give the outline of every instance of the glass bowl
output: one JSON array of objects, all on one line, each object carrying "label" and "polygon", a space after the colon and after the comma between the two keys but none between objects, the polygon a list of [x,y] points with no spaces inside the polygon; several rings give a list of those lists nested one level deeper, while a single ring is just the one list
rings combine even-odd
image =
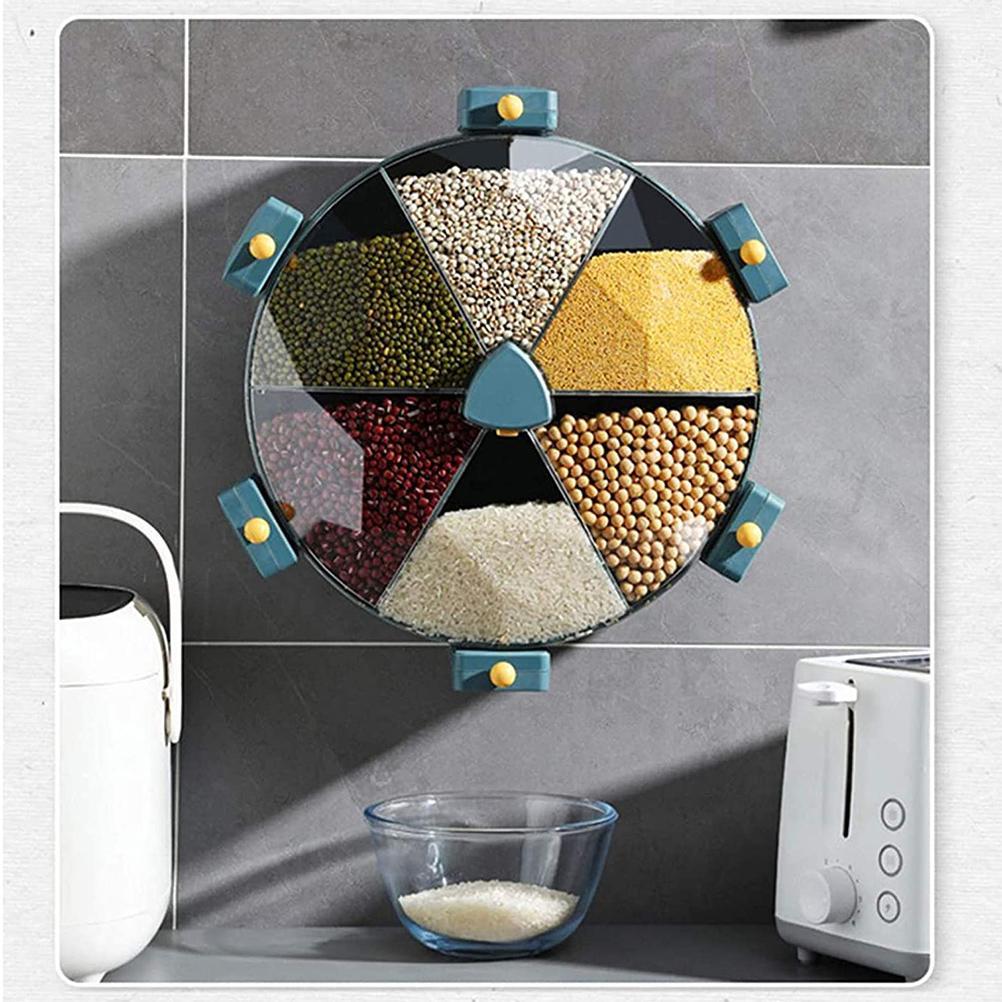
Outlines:
[{"label": "glass bowl", "polygon": [[418,942],[443,954],[471,959],[495,959],[534,955],[550,949],[571,935],[586,915],[601,875],[618,812],[607,803],[568,796],[512,792],[477,794],[452,792],[420,794],[389,799],[367,807],[364,813],[375,847],[379,869],[399,920]]}]

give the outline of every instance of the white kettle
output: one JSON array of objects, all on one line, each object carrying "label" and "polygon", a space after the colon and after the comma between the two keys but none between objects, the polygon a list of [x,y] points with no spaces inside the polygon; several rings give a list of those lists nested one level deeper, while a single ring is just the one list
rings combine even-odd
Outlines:
[{"label": "white kettle", "polygon": [[179,581],[168,545],[152,526],[130,512],[104,505],[61,503],[60,514],[96,516],[119,521],[139,531],[155,548],[166,578],[169,601],[170,645],[159,620],[144,600],[126,589],[89,585],[61,585],[58,639],[58,737],[59,953],[62,972],[73,981],[94,982],[136,956],[150,942],[164,920],[171,892],[172,859],[170,746],[179,740],[181,721],[181,606]]}]

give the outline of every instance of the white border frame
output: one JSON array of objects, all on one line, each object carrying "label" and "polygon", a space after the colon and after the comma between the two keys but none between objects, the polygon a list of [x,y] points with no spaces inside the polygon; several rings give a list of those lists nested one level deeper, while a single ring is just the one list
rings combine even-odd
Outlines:
[{"label": "white border frame", "polygon": [[[19,668],[11,671],[9,663],[7,679],[11,684],[5,685],[9,707],[13,702],[14,706],[9,718],[15,725],[15,739],[11,742],[15,750],[22,749],[30,756],[39,748],[32,749],[30,740],[25,742],[24,737],[30,738],[30,731],[22,730],[23,725],[28,724],[32,717],[21,715],[25,692],[38,692],[37,684],[24,684],[30,680],[24,673],[24,665],[29,669],[41,667],[43,671],[35,675],[33,682],[39,678],[48,678],[50,687],[54,677],[52,671],[52,612],[55,605],[46,607],[48,601],[53,601],[53,597],[40,594],[38,588],[44,586],[44,578],[40,582],[37,575],[33,578],[25,573],[28,568],[24,559],[19,559],[19,554],[15,551],[7,564],[8,579],[18,573],[22,582],[26,577],[39,586],[25,589],[26,595],[15,594],[15,602],[8,602],[8,608],[20,612],[30,612],[25,621],[28,625],[28,637],[24,632],[19,621],[15,620],[15,628],[5,630],[5,645],[27,656]],[[27,155],[22,157],[23,162],[37,164],[39,148],[38,137],[31,135],[32,127],[31,115],[39,116],[40,101],[34,93],[24,94],[24,88],[12,83],[8,83],[8,93],[12,92],[28,99],[17,110],[13,124],[8,126],[15,141],[26,140],[20,144],[20,149]],[[16,392],[19,388],[30,390],[32,384],[29,379],[21,388],[14,382],[15,378],[24,377],[31,373],[35,354],[30,351],[23,353],[17,344],[9,352],[6,384],[8,391],[13,389],[15,393],[9,394],[8,401],[12,395],[16,403],[7,409],[8,414],[13,413],[20,415],[37,416],[39,405],[22,407],[26,395]],[[556,4],[547,4],[538,0],[532,4],[520,3],[508,4],[483,2],[476,5],[476,9],[449,13],[444,16],[461,17],[495,17],[518,14],[524,16],[528,9],[533,17],[566,16],[565,10]],[[25,239],[25,248],[29,248],[32,219],[30,215],[32,208],[36,210],[53,191],[58,189],[54,182],[58,180],[58,176],[38,179],[49,183],[38,185],[38,189],[30,194],[27,186],[19,186],[19,194],[29,195],[12,210],[9,224],[13,223],[13,231]],[[345,11],[346,4],[342,4],[336,16],[346,17],[373,16],[387,17],[424,16],[443,16],[441,9],[435,4],[411,1],[404,4],[394,5],[388,11],[383,3],[351,4],[352,11]],[[25,472],[18,468],[13,469],[7,479],[8,495],[18,496],[19,489],[25,486],[26,478],[34,481],[34,485],[45,481],[45,472],[51,476],[51,469],[46,471],[46,457],[33,448],[35,436],[25,435],[21,437],[28,439],[26,448],[14,450],[21,454],[18,458],[27,459]],[[26,3],[15,15],[8,12],[7,33],[6,41],[9,49],[12,44],[12,33],[16,36],[22,23],[34,13],[38,19],[31,22],[41,24],[44,20],[46,29],[52,27],[54,17],[67,12],[77,5],[67,2],[55,3],[48,7],[35,3]],[[110,16],[131,17],[177,17],[169,2],[158,1],[146,4],[142,16],[127,12],[128,4],[120,3],[104,4],[89,6],[86,12],[74,13],[67,19],[73,19],[82,15],[106,17]],[[287,1],[275,3],[275,10],[267,15],[254,14],[244,15],[241,8],[245,5],[220,1],[213,5],[213,14],[194,12],[188,16],[227,18],[245,16],[256,17],[307,17],[294,11],[298,5]],[[22,327],[37,319],[37,303],[23,303],[17,291],[7,299],[12,303],[16,327]],[[968,13],[962,0],[945,0],[937,5],[923,4],[943,16],[952,16],[958,21]],[[777,987],[792,988],[807,986],[786,985],[774,986],[760,984],[747,987],[732,983],[724,983],[728,993],[740,991],[749,998],[770,996],[761,992]],[[478,983],[467,987],[478,993],[489,991],[501,998],[513,994],[523,994],[534,986],[526,984],[507,985],[500,991],[495,992],[486,985]],[[645,3],[639,13],[640,17],[701,17],[722,18],[719,14],[698,14],[661,9],[655,14],[651,14],[651,5]],[[243,984],[232,986],[214,985],[209,991],[186,996],[194,999],[205,998],[235,998],[240,997],[231,992],[223,996],[217,989],[229,987],[237,989],[242,994],[254,986]],[[693,990],[714,989],[722,986],[701,983],[697,986],[673,986],[660,983],[650,987],[656,991],[669,992],[676,995]],[[20,908],[12,909],[11,917],[23,919],[15,925],[15,932],[22,932],[17,938],[23,943],[23,931],[34,925],[30,913],[23,910],[29,896]],[[23,259],[35,262],[46,256],[45,251],[52,252],[57,244],[47,248],[44,238],[35,240]],[[13,969],[15,973],[32,973],[32,967],[25,968],[23,963],[34,950],[25,950],[21,956],[8,954],[8,973]],[[21,985],[20,997],[26,1000],[36,998],[51,998],[52,994],[38,995],[35,989],[44,987],[19,978]],[[469,998],[461,985],[450,984],[441,986],[440,998]],[[965,39],[975,43],[983,37],[980,26],[974,23],[975,17],[970,17],[972,23],[963,25]],[[296,987],[290,984],[270,985],[271,995],[275,1000],[299,997],[284,990]],[[737,2],[731,6],[743,8],[743,13],[731,15],[737,17],[763,17],[762,13],[746,2]],[[330,997],[333,993],[340,994],[342,989],[356,989],[355,985],[319,986],[311,984],[308,989],[326,991]],[[395,997],[401,997],[402,990],[409,996],[439,986],[423,985],[413,993],[399,985],[393,985],[390,993]],[[24,788],[20,782],[12,780],[9,772],[7,785],[8,807],[14,806],[9,798]],[[7,160],[9,174],[16,179],[25,180],[25,171],[17,169],[18,164],[11,155]],[[635,985],[623,985],[624,992],[617,992],[617,997],[624,998],[643,992],[643,997],[649,997],[645,990]],[[878,14],[877,8],[886,8],[889,4],[876,2],[866,5],[858,14],[873,16]],[[623,3],[617,13],[618,17],[637,17],[634,3]],[[31,529],[33,521],[37,527],[37,519],[26,520],[16,514],[7,520],[11,524]],[[990,380],[972,378],[968,384],[971,389],[991,390]],[[40,873],[43,879],[30,884],[34,888],[51,892],[51,884],[46,880],[44,870]],[[988,814],[990,820],[998,821],[998,809],[990,810],[992,801],[981,798],[978,803],[989,808]],[[615,986],[609,985],[598,986],[573,985],[579,991],[601,991]],[[58,416],[54,409],[49,412],[50,420],[46,426],[49,431],[58,428]],[[34,601],[41,598],[40,611],[27,609],[26,596],[32,596]],[[935,634],[936,601],[933,594],[933,645],[939,655],[939,647]],[[544,995],[555,997],[561,986],[543,985]],[[935,165],[935,153],[930,156],[930,186],[934,188]],[[52,762],[46,763],[42,760],[45,756],[36,756],[37,761],[32,761],[40,770],[47,765],[51,774]],[[24,765],[24,761],[16,760],[13,766],[20,780]],[[40,649],[37,641],[39,637],[48,637],[50,642],[47,646],[48,658],[45,648]],[[26,820],[19,811],[9,834],[17,834],[16,823]],[[807,16],[804,12],[786,10],[782,14],[773,16]],[[983,981],[975,974],[975,979],[985,986],[997,987],[997,982],[990,979]],[[33,485],[29,482],[23,497],[38,497],[37,491],[29,490]],[[967,101],[968,107],[974,109],[991,110],[986,106],[980,106],[974,101]],[[992,910],[992,901],[981,902],[985,914]],[[19,835],[17,850],[22,852],[28,848]],[[979,861],[983,866],[987,863],[986,870],[991,871],[991,862],[984,856]],[[984,924],[986,931],[994,931],[995,924],[987,920]],[[51,895],[47,900],[43,895],[40,912],[46,913],[46,900],[51,901]],[[983,65],[975,61],[970,68],[974,71],[984,69]],[[975,227],[975,231],[988,235],[988,226]],[[844,8],[838,16],[846,16],[857,11]],[[45,722],[50,726],[54,725],[54,720],[50,711]],[[861,998],[871,996],[870,992],[856,990]],[[594,11],[598,5],[593,2],[586,5],[588,10]],[[826,994],[823,990],[811,989],[820,998]],[[968,926],[964,933],[970,940],[973,930]],[[934,398],[937,391],[935,378],[931,387]],[[986,666],[984,660],[978,660],[977,667],[982,669]],[[117,986],[108,985],[98,990],[114,990]],[[148,997],[166,997],[159,993],[150,992]],[[16,891],[19,881],[12,882],[10,890]],[[332,16],[324,11],[309,16]],[[858,3],[847,4],[845,8],[859,8]],[[849,986],[839,985],[837,989],[840,994]],[[983,629],[974,633],[988,639]],[[121,986],[125,990],[136,991],[135,986]],[[930,253],[935,264],[935,255],[930,242]],[[992,952],[986,950],[983,956],[987,958],[992,956]],[[935,571],[935,548],[931,557]],[[38,725],[37,713],[33,715],[36,729]],[[370,990],[376,986],[366,983],[364,987]],[[55,374],[58,375],[58,358],[55,362]],[[804,4],[809,7],[817,9],[818,4]],[[983,966],[986,971],[991,967],[990,961]],[[36,856],[32,861],[36,869],[38,860]],[[967,94],[976,94],[976,89],[970,89]],[[43,400],[42,405],[50,405],[50,400]],[[37,79],[32,76],[31,84],[38,83]],[[966,232],[969,239],[972,232],[969,227]],[[53,928],[50,922],[48,929],[50,936]],[[204,4],[192,4],[193,7],[204,7]],[[935,219],[935,202],[931,211]],[[937,506],[934,496],[933,503],[934,513]],[[156,986],[143,986],[144,994],[147,989]],[[217,12],[224,8],[228,11],[224,14]],[[8,756],[7,766],[11,768],[11,761]],[[989,594],[982,592],[982,597],[988,598]],[[984,40],[991,41],[990,33]],[[54,93],[58,101],[58,88]],[[935,447],[931,461],[935,460]],[[959,993],[950,993],[955,997],[959,997]],[[922,21],[931,31],[928,22]],[[50,419],[55,413],[55,423]],[[932,146],[935,148],[935,132]],[[173,990],[178,985],[169,985]],[[37,374],[37,363],[33,369]],[[998,873],[997,862],[994,873]],[[9,851],[8,859],[14,854]],[[56,229],[59,222],[56,215]],[[158,13],[150,13],[154,8]],[[976,125],[969,121],[968,126]],[[50,990],[57,986],[49,985]],[[73,991],[81,990],[74,986]],[[51,789],[47,791],[51,798]],[[55,318],[59,317],[56,309]],[[33,709],[38,709],[36,702]],[[933,429],[935,437],[935,423]]]},{"label": "white border frame", "polygon": [[[189,160],[280,162],[381,162],[385,157],[343,157],[236,155],[190,155],[189,53],[191,20],[308,20],[317,15],[180,16],[120,14],[104,20],[183,20],[184,34],[182,154],[128,154],[127,159],[181,161],[182,234],[181,271],[179,527],[178,572],[183,589],[184,565],[188,206],[187,185]],[[622,989],[673,986],[720,989],[746,985],[764,988],[787,988],[796,982],[669,982],[654,980],[647,984],[634,981],[589,983],[573,982],[378,982],[113,982],[102,987],[113,989],[136,987],[185,988],[272,988],[278,986],[315,990],[333,985],[349,989],[412,987],[422,989],[468,989],[508,987],[515,989],[578,988]],[[929,164],[870,164],[686,161],[630,161],[639,167],[718,167],[922,170],[929,172],[930,258],[930,401],[934,401],[935,342],[934,333],[934,128],[935,44],[932,28],[924,18],[909,17],[922,23],[928,32],[930,81]],[[888,645],[733,644],[620,644],[583,641],[558,646],[628,649],[716,649],[812,651],[839,652],[919,649]],[[56,249],[60,242],[60,163],[63,158],[120,159],[122,155],[65,153],[60,150],[60,40],[63,28],[81,18],[98,17],[89,12],[64,19],[60,26],[55,49],[54,151],[56,163]],[[434,642],[302,641],[183,641],[186,646],[444,647]],[[171,748],[173,767],[171,929],[178,930],[180,749]],[[934,894],[930,894],[930,967],[921,980],[904,984],[873,982],[811,982],[812,986],[879,987],[884,990],[917,987],[929,980],[936,963]],[[930,649],[935,651],[934,495],[930,490]],[[934,819],[935,691],[935,666],[930,678],[930,759],[929,790],[930,816]],[[60,399],[60,327],[59,296],[61,268],[56,254],[55,377],[57,409]],[[631,19],[765,20],[747,15],[648,16]],[[552,14],[522,15],[524,20],[626,20],[609,14],[591,18]],[[55,896],[54,961],[59,978],[73,989],[80,988],[60,972],[58,947],[59,901]],[[935,833],[930,824],[929,887],[934,888]],[[56,773],[54,838],[58,832],[59,814],[58,777]],[[451,20],[494,19],[497,15],[452,15]],[[359,14],[323,15],[324,20],[356,20]],[[934,450],[930,444],[930,483],[935,483]],[[53,691],[57,717],[61,691],[54,678]],[[58,845],[53,847],[57,886],[60,872]],[[59,728],[55,726],[55,761],[59,762]],[[56,538],[58,547],[60,527],[57,484]],[[934,406],[930,414],[930,443],[934,440]],[[380,16],[405,21],[409,15]],[[59,470],[59,443],[56,437],[56,457]],[[54,602],[58,605],[58,580]]]}]

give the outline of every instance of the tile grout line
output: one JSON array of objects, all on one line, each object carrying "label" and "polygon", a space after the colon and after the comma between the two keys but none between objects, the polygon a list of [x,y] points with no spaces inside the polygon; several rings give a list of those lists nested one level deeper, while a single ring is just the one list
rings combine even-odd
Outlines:
[{"label": "tile grout line", "polygon": [[[362,156],[315,156],[194,154],[188,153],[188,135],[186,126],[184,142],[184,152],[171,154],[167,153],[149,154],[126,153],[60,152],[60,158],[77,159],[155,159],[230,162],[354,163],[380,163],[385,158]],[[664,160],[630,160],[635,167],[674,167],[812,169],[891,170],[931,170],[931,164],[827,163],[679,161]],[[184,84],[187,89],[187,73]]]},{"label": "tile grout line", "polygon": [[183,587],[184,580],[184,550],[185,536],[184,527],[185,499],[186,430],[187,312],[187,288],[188,196],[187,186],[188,178],[187,134],[188,129],[188,21],[185,18],[184,63],[183,146],[185,151],[181,158],[181,302],[180,325],[180,439],[179,484],[179,576]]},{"label": "tile grout line", "polygon": [[190,25],[190,19],[186,17],[184,23],[183,106],[183,157],[188,158],[190,150]]},{"label": "tile grout line", "polygon": [[86,152],[60,151],[58,155],[60,159],[112,159],[135,160],[183,160],[183,153],[139,153],[117,152],[100,153]]},{"label": "tile grout line", "polygon": [[[190,20],[184,17],[184,33],[183,100],[181,118],[183,133],[181,140],[181,255],[180,376],[180,446],[177,493],[178,522],[177,533],[177,575],[180,582],[182,597],[184,593],[184,468],[187,457],[185,437],[187,433],[185,406],[187,395],[187,201],[188,136],[190,112],[189,55]],[[170,869],[170,929],[176,931],[180,852],[181,757],[179,745],[175,744],[173,757],[172,838]],[[185,645],[183,637],[183,611],[181,617],[181,648]]]},{"label": "tile grout line", "polygon": [[[776,644],[653,643],[589,643],[552,644],[553,649],[650,650],[778,650],[829,650],[833,651],[852,650],[883,651],[924,649],[929,644],[822,644],[800,643]],[[235,647],[282,648],[298,647],[303,648],[371,647],[376,648],[420,648],[435,649],[450,648],[449,644],[443,642],[419,641],[270,641],[239,640],[223,641],[203,640],[199,641],[185,641],[183,646],[225,648]]]}]

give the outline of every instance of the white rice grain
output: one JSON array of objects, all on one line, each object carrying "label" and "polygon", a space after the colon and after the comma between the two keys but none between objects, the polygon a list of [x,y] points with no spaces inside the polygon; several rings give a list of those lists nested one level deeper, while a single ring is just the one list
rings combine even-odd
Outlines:
[{"label": "white rice grain", "polygon": [[458,640],[505,644],[543,643],[591,629],[624,614],[627,603],[609,577],[576,515],[565,503],[530,503],[508,506],[495,506],[445,513],[432,524],[379,604],[381,613],[423,632]]},{"label": "white rice grain", "polygon": [[399,906],[409,919],[428,931],[458,939],[497,943],[515,942],[543,934],[561,925],[571,917],[579,900],[576,895],[528,883],[496,880],[476,880],[434,888],[398,897]]}]

